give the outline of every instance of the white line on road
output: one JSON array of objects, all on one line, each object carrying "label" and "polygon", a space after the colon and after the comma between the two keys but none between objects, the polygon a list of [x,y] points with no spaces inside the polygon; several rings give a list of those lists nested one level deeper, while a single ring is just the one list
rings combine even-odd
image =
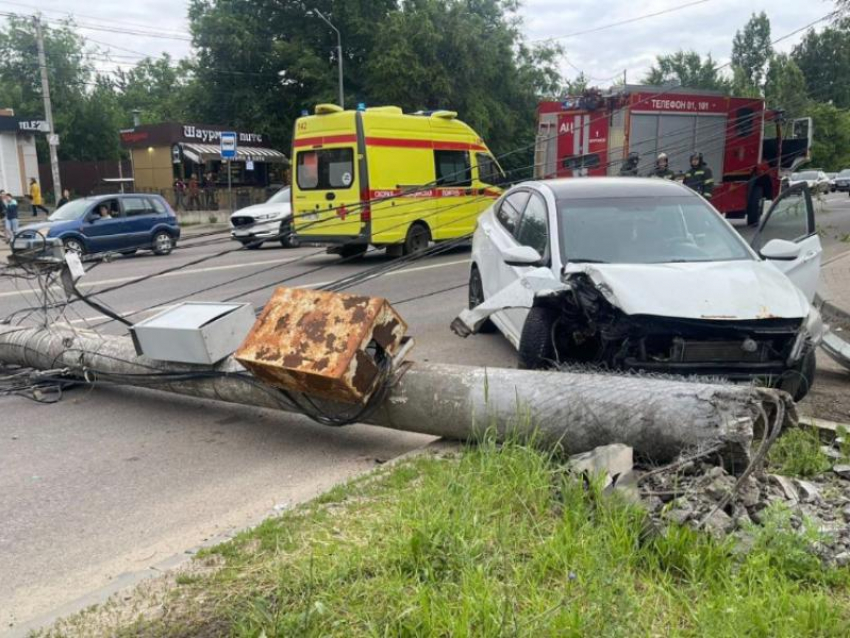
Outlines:
[{"label": "white line on road", "polygon": [[[470,263],[468,259],[464,259],[436,264],[404,269],[383,274],[375,279],[423,271],[439,268]],[[154,307],[130,311],[120,316],[127,317],[154,311],[160,312],[172,307],[173,305]],[[307,283],[293,286],[299,288],[313,288],[323,286],[334,283],[334,280]],[[94,321],[103,317],[97,316],[95,317],[88,317],[71,320],[67,323],[78,323]]]},{"label": "white line on road", "polygon": [[[283,265],[294,261],[300,258],[299,257],[282,260],[277,259],[209,267],[176,271],[158,275],[161,278],[228,270],[248,267],[269,265],[277,263]],[[79,287],[90,287],[98,285],[108,285],[122,283],[136,279],[140,277],[140,275],[131,276],[87,282],[80,285]],[[21,294],[17,291],[0,292],[0,297],[4,297]]]}]

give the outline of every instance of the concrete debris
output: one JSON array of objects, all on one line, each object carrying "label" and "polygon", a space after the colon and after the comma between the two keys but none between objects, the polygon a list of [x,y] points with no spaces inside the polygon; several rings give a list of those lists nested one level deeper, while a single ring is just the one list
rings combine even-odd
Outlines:
[{"label": "concrete debris", "polygon": [[631,447],[621,444],[612,444],[597,447],[588,452],[571,456],[568,465],[574,472],[586,474],[592,477],[600,475],[606,475],[608,479],[605,486],[615,482],[633,470],[633,451]]},{"label": "concrete debris", "polygon": [[783,476],[770,474],[772,475],[768,475],[768,479],[780,487],[783,493],[785,498],[790,502],[796,503],[799,499],[799,496],[796,488],[793,482],[788,478]]},{"label": "concrete debris", "polygon": [[846,464],[838,464],[833,467],[833,472],[834,472],[841,477],[846,479],[850,479],[850,465]]},{"label": "concrete debris", "polygon": [[[801,533],[807,529],[817,529],[821,537],[811,548],[813,552],[827,562],[837,565],[850,565],[850,482],[830,473],[806,480],[796,479],[757,471],[741,480],[733,496],[728,496],[738,480],[722,467],[703,461],[690,461],[680,465],[672,464],[669,470],[642,473],[636,469],[643,505],[656,521],[667,524],[679,524],[701,529],[715,536],[732,535],[736,541],[736,551],[746,552],[759,528],[767,523],[777,506],[785,506],[791,511],[790,523],[793,530]],[[850,466],[845,467],[850,477]]]},{"label": "concrete debris", "polygon": [[843,456],[840,451],[831,446],[824,445],[820,447],[820,451],[826,456],[831,459],[835,460],[839,460],[843,458]]}]

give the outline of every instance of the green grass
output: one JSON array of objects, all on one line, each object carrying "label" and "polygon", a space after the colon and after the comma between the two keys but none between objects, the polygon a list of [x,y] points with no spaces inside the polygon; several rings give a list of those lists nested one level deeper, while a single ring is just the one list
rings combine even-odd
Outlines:
[{"label": "green grass", "polygon": [[169,597],[165,619],[147,619],[109,631],[117,635],[174,636],[544,636],[847,636],[850,625],[849,572],[823,567],[807,550],[814,538],[792,532],[786,511],[776,508],[765,527],[756,530],[752,549],[746,554],[734,551],[732,540],[720,541],[686,528],[655,529],[637,507],[587,489],[564,474],[558,462],[540,451],[513,444],[499,447],[489,443],[448,460],[425,455],[333,491],[307,506],[270,520],[230,542],[205,551],[200,560],[217,560],[225,565],[214,572],[180,579]]},{"label": "green grass", "polygon": [[769,455],[770,468],[773,472],[788,476],[807,478],[815,476],[830,469],[832,465],[829,458],[820,450],[821,442],[816,428],[794,428],[782,435],[771,448]]}]

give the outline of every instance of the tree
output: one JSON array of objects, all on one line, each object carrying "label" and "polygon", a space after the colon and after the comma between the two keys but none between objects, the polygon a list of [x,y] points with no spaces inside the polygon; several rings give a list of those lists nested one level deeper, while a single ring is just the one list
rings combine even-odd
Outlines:
[{"label": "tree", "polygon": [[841,108],[850,108],[850,18],[845,18],[819,32],[809,30],[801,42],[793,49],[792,57],[805,76],[809,94],[813,98],[823,102],[831,102]]},{"label": "tree", "polygon": [[673,54],[659,55],[656,59],[656,65],[652,66],[644,81],[647,84],[653,85],[728,91],[730,82],[722,76],[709,53],[704,61],[698,52],[681,50]]},{"label": "tree", "polygon": [[773,53],[771,42],[771,29],[769,19],[764,11],[757,15],[753,13],[750,19],[742,29],[736,32],[733,42],[731,61],[733,67],[751,87],[761,88],[767,64]]},{"label": "tree", "polygon": [[826,170],[840,170],[850,165],[850,111],[840,109],[831,104],[813,103],[809,106],[808,113],[813,119],[813,125],[814,135],[812,153],[812,166],[820,167]]},{"label": "tree", "polygon": [[[311,110],[317,102],[337,102],[336,36],[322,20],[307,14],[307,6],[299,0],[192,0],[189,7],[190,28],[196,53],[193,66],[194,78],[187,87],[186,96],[187,108],[196,118],[269,133],[278,145],[285,146],[291,138],[294,121],[303,110]],[[346,95],[349,109],[362,94],[365,58],[376,44],[383,20],[395,7],[395,0],[349,1],[316,0],[309,5],[325,14],[342,34]]]},{"label": "tree", "polygon": [[[78,115],[86,109],[87,91],[93,85],[93,69],[86,56],[83,39],[74,32],[70,22],[57,27],[43,26],[48,78],[50,82],[54,122],[62,141],[59,147],[60,159],[79,159],[90,154],[82,143],[82,138],[95,138],[95,131],[81,131],[82,122],[78,122]],[[6,27],[0,31],[0,86],[4,87],[2,94],[2,106],[12,107],[19,116],[44,119],[44,112],[34,24],[30,18],[10,17]],[[48,155],[45,136],[36,136],[38,153],[41,160],[45,161]]]},{"label": "tree", "polygon": [[556,68],[557,49],[549,47],[530,48],[523,41],[518,22],[508,13],[515,4],[501,0],[408,0],[402,4],[401,11],[391,14],[384,28],[381,44],[367,60],[367,91],[372,99],[401,106],[407,110],[444,108],[454,110],[485,139],[497,155],[525,146],[529,146],[529,153],[512,154],[504,168],[513,169],[530,166],[536,104],[541,94],[552,94],[558,90],[560,77]]},{"label": "tree", "polygon": [[114,82],[124,127],[130,125],[132,112],[138,108],[142,123],[155,123],[190,119],[186,95],[187,88],[192,81],[193,71],[190,63],[184,60],[176,65],[168,54],[164,54],[158,59],[145,58],[129,70],[118,70]]},{"label": "tree", "polygon": [[783,109],[789,118],[801,117],[806,114],[808,99],[805,76],[792,58],[786,54],[776,54],[770,61],[765,81],[765,96],[768,106],[772,108]]}]

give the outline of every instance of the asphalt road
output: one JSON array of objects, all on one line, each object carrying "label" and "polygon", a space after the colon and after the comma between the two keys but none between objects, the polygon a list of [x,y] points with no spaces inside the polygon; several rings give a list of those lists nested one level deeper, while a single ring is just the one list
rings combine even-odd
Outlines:
[{"label": "asphalt road", "polygon": [[[0,397],[0,612],[0,629],[20,630],[22,623],[50,614],[90,592],[124,581],[193,547],[257,521],[275,510],[295,504],[380,463],[428,443],[429,437],[364,426],[330,429],[298,417],[135,390],[98,388],[70,391],[58,405],[40,405],[18,397]],[[215,301],[233,297],[261,306],[278,284],[315,286],[391,260],[378,253],[345,265],[316,248],[240,250],[223,235],[187,240],[168,258],[144,254],[99,265],[86,276],[84,290],[95,291],[178,266],[198,262],[176,271],[110,292],[102,297],[117,312],[128,313],[187,299]],[[351,289],[360,293],[383,296],[397,304],[417,342],[413,359],[490,366],[514,366],[515,353],[500,335],[479,335],[463,341],[448,331],[449,322],[465,304],[469,251],[465,248],[422,261]],[[827,259],[850,248],[850,197],[835,194],[818,217]],[[0,317],[29,306],[33,297],[0,280]],[[81,327],[98,325],[104,319],[83,304],[75,304],[65,317]],[[112,321],[99,329],[121,334],[123,327]],[[197,295],[192,293],[211,286],[216,288]]]}]

